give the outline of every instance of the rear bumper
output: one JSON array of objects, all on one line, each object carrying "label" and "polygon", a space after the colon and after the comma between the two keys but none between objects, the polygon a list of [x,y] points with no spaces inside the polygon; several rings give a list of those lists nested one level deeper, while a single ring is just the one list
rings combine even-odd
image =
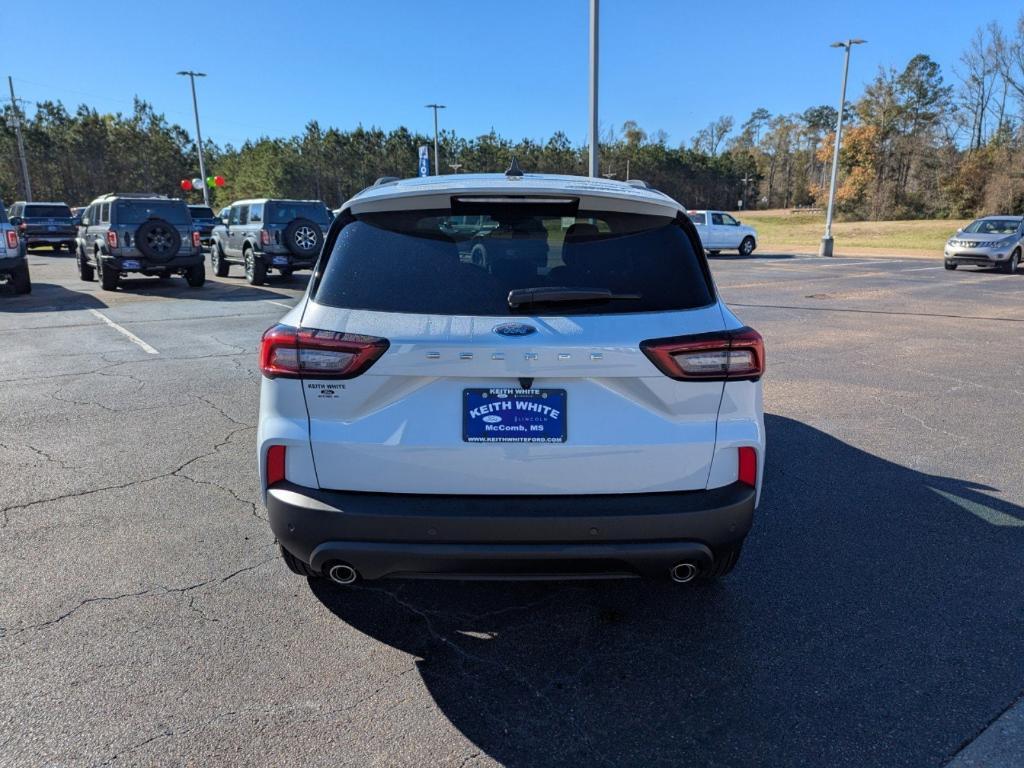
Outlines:
[{"label": "rear bumper", "polygon": [[58,232],[48,233],[41,233],[27,232],[22,235],[29,245],[42,244],[67,244],[76,242],[76,232],[68,232],[62,233]]},{"label": "rear bumper", "polygon": [[[159,261],[151,259],[141,254],[124,256],[101,256],[105,264],[123,272],[155,272],[172,271],[190,267],[204,263],[204,255],[200,248],[185,254],[180,253],[172,258],[165,261]],[[139,267],[125,269],[124,261],[138,261]]]},{"label": "rear bumper", "polygon": [[283,482],[266,492],[270,526],[284,548],[319,572],[338,562],[353,566],[363,578],[406,577],[459,578],[551,578],[667,576],[670,566],[688,560],[703,568],[711,565],[716,550],[741,542],[751,527],[755,503],[755,489],[736,483],[719,489],[667,493],[577,496],[456,496],[358,493],[315,490]]}]

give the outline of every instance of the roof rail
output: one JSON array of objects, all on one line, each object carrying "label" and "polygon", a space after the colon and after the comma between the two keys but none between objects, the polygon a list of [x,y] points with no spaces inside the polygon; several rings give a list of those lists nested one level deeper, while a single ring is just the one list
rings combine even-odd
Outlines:
[{"label": "roof rail", "polygon": [[400,181],[400,177],[390,176],[383,176],[376,179],[372,186],[376,187]]},{"label": "roof rail", "polygon": [[102,197],[113,197],[136,198],[167,198],[167,195],[153,192],[110,192],[99,196]]}]

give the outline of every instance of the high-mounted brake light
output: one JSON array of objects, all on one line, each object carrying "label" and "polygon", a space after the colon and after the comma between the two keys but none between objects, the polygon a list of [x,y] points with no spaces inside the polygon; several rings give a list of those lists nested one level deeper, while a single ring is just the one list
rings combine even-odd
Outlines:
[{"label": "high-mounted brake light", "polygon": [[118,233],[114,230],[108,230],[106,237],[107,243],[109,247],[114,248],[118,248]]},{"label": "high-mounted brake light", "polygon": [[260,229],[260,240],[262,245],[271,245],[271,234],[269,230],[265,229]]},{"label": "high-mounted brake light", "polygon": [[759,333],[747,326],[736,330],[649,340],[641,343],[641,349],[657,368],[671,378],[678,380],[724,381],[729,380],[758,380],[765,372],[765,359],[763,339]]},{"label": "high-mounted brake light", "polygon": [[348,379],[358,376],[366,371],[382,356],[389,346],[388,340],[376,337],[313,329],[299,329],[279,323],[267,330],[262,337],[260,356],[260,370],[267,378],[315,378]]},{"label": "high-mounted brake light", "polygon": [[751,447],[740,447],[738,450],[738,482],[752,487],[756,487],[757,473],[757,453],[755,448]]},{"label": "high-mounted brake light", "polygon": [[197,231],[192,231],[192,243],[194,247],[201,247],[201,234]]},{"label": "high-mounted brake light", "polygon": [[6,241],[8,249],[17,249],[19,244],[19,238],[17,232],[13,230],[7,230],[6,235]]},{"label": "high-mounted brake light", "polygon": [[267,449],[266,468],[266,480],[267,488],[285,480],[286,476],[285,468],[286,464],[286,447],[282,445],[272,445]]}]

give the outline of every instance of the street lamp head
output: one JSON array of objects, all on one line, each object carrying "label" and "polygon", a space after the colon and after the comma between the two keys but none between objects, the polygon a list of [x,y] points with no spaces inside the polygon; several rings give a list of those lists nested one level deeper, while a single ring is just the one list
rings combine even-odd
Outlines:
[{"label": "street lamp head", "polygon": [[179,71],[175,74],[183,76],[202,77],[207,76],[206,73],[191,71]]},{"label": "street lamp head", "polygon": [[447,107],[445,105],[437,104],[427,104],[424,108],[443,109]]},{"label": "street lamp head", "polygon": [[846,41],[838,41],[831,44],[830,47],[837,48],[848,48],[853,45],[862,44],[868,41],[861,39],[850,39]]}]

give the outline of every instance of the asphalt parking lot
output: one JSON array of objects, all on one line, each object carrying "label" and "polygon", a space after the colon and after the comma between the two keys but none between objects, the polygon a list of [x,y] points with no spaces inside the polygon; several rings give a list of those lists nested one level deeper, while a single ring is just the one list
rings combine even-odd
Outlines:
[{"label": "asphalt parking lot", "polygon": [[285,571],[257,500],[255,457],[259,335],[300,296],[307,275],[253,289],[239,277],[211,279],[202,290],[140,278],[113,295],[78,280],[70,256],[32,255],[33,295],[0,299],[0,765],[440,765],[943,766],[1024,692],[1024,351],[1024,278],[918,260],[815,259],[715,257],[712,267],[724,296],[766,339],[767,468],[762,504],[742,561],[732,576],[711,588],[635,582],[564,584],[373,583],[348,589],[302,580]]}]

